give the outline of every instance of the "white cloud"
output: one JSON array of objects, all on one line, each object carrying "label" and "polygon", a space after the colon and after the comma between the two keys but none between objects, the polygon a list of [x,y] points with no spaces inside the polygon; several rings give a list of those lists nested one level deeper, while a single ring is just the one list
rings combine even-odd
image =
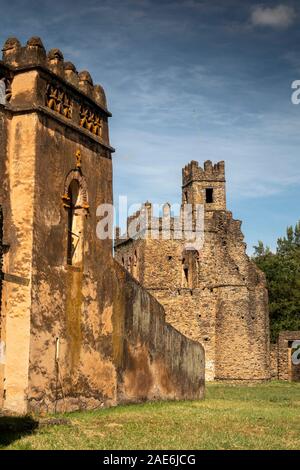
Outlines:
[{"label": "white cloud", "polygon": [[256,26],[267,26],[275,28],[286,28],[291,25],[294,21],[296,17],[296,13],[293,7],[281,5],[272,8],[270,7],[257,6],[253,9],[251,17],[252,24]]}]

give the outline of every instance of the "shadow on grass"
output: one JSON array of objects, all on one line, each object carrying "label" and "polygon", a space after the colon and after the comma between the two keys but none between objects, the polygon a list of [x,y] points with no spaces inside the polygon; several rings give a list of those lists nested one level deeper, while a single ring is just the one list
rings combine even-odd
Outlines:
[{"label": "shadow on grass", "polygon": [[26,435],[31,434],[34,430],[38,428],[39,423],[31,417],[27,416],[22,417],[8,416],[0,416],[0,449],[23,437]]}]

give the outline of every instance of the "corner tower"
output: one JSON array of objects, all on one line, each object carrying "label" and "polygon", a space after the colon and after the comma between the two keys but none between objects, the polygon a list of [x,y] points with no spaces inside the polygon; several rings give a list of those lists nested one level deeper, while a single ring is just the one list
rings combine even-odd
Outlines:
[{"label": "corner tower", "polygon": [[[74,65],[65,61],[60,49],[52,49],[47,54],[39,37],[32,37],[23,47],[16,37],[8,39],[3,46],[3,59],[0,63],[0,138],[0,201],[3,211],[3,243],[6,247],[3,254],[2,306],[0,316],[0,407],[22,413],[37,403],[49,403],[57,395],[61,404],[61,390],[54,385],[58,366],[64,379],[65,407],[69,407],[75,396],[81,397],[84,402],[101,400],[101,380],[94,376],[85,390],[80,384],[89,374],[87,364],[89,354],[98,364],[101,356],[92,345],[88,354],[82,345],[87,342],[87,334],[101,309],[98,298],[93,304],[83,293],[97,287],[103,277],[96,265],[108,263],[111,256],[112,242],[108,239],[95,243],[96,223],[96,205],[112,202],[112,164],[111,155],[114,150],[109,144],[108,119],[111,115],[107,108],[104,90],[99,86],[95,86],[89,73],[85,71],[78,73]],[[98,332],[94,337],[98,342],[102,333]],[[81,154],[81,163],[75,157]],[[109,362],[102,356],[103,364]],[[111,374],[115,373],[110,364]]]},{"label": "corner tower", "polygon": [[213,165],[211,161],[209,160],[204,162],[204,168],[200,167],[197,161],[192,161],[182,169],[182,204],[204,204],[205,212],[221,211],[225,211],[226,209],[225,167],[224,160]]}]

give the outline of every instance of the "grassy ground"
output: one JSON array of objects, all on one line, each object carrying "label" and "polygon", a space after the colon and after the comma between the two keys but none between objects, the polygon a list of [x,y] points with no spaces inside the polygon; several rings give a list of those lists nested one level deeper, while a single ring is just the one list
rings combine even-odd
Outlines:
[{"label": "grassy ground", "polygon": [[[166,449],[300,449],[300,384],[273,382],[268,384],[249,387],[243,386],[228,386],[213,384],[207,386],[206,399],[202,401],[162,402],[125,406],[88,412],[77,412],[56,416],[60,418],[67,418],[67,424],[52,425],[34,429],[36,425],[35,421],[30,419],[17,421],[5,422],[8,418],[0,418],[0,449]],[[9,423],[10,430],[6,430]]]}]

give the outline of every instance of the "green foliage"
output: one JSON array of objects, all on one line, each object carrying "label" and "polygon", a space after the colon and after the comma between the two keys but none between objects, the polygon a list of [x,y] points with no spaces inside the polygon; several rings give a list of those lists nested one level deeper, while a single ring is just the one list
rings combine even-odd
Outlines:
[{"label": "green foliage", "polygon": [[278,334],[281,330],[300,330],[300,220],[293,229],[293,227],[287,227],[286,236],[277,240],[277,244],[276,253],[272,253],[268,247],[265,248],[263,242],[259,241],[257,246],[254,247],[254,254],[253,259],[261,270],[263,270],[266,276],[269,295],[271,339],[274,343],[277,340]]}]

